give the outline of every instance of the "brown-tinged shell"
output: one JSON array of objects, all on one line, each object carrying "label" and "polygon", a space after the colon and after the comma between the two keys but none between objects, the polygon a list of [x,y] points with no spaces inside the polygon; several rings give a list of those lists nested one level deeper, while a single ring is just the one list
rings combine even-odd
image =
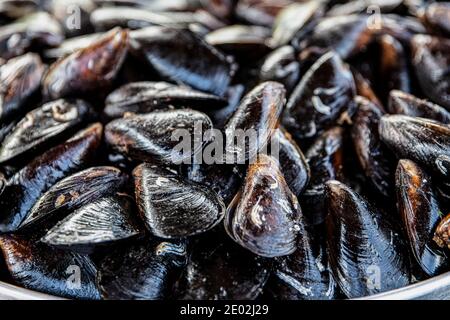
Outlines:
[{"label": "brown-tinged shell", "polygon": [[128,45],[128,31],[117,28],[109,32],[94,42],[89,46],[78,50],[71,54],[62,58],[51,65],[42,82],[43,90],[44,95],[54,99],[81,94],[91,93],[109,86],[117,74],[126,56]]},{"label": "brown-tinged shell", "polygon": [[245,248],[256,254],[266,257],[272,257],[289,255],[295,251],[299,228],[297,223],[301,216],[301,209],[296,197],[289,188],[275,159],[261,153],[254,163],[250,163],[242,191],[236,197],[233,203],[229,205],[225,221],[225,228],[232,239]]}]

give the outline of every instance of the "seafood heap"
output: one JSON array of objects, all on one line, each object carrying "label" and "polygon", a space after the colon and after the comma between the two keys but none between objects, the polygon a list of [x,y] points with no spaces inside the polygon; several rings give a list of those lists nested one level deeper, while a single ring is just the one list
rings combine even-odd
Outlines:
[{"label": "seafood heap", "polygon": [[[398,0],[385,1],[369,0],[163,0],[2,0],[0,10],[0,280],[64,298],[87,299],[276,299],[281,300],[358,298],[392,290],[450,271],[450,160],[450,2]],[[232,141],[238,132],[258,131],[256,143],[226,144],[218,162],[196,161],[221,140]],[[181,130],[195,143],[187,152],[179,150],[173,133]],[[197,131],[212,133],[198,138]]]}]

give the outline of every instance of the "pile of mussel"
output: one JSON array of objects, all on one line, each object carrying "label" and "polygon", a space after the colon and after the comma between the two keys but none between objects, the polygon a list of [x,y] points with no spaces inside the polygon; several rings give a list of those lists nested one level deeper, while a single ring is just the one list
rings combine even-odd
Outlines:
[{"label": "pile of mussel", "polygon": [[[450,105],[450,2],[411,0],[281,0],[1,0],[0,9],[0,280],[60,297],[80,299],[243,299],[278,300],[358,298],[392,290],[450,271]],[[227,145],[225,151],[244,161],[214,163],[194,161],[215,143],[218,136],[206,136],[187,152],[180,152],[172,134],[179,128],[195,139],[198,123],[203,132],[216,129],[232,140],[237,131],[258,130],[258,144],[244,143],[244,148]],[[278,156],[266,151],[278,148]]]}]

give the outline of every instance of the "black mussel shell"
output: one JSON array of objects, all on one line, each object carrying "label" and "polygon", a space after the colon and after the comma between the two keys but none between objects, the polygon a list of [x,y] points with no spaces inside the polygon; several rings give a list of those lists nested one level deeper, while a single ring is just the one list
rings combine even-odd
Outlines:
[{"label": "black mussel shell", "polygon": [[4,25],[0,27],[0,57],[4,59],[9,59],[23,54],[27,52],[31,49],[38,49],[44,47],[53,47],[58,45],[64,40],[63,31],[58,21],[49,14],[48,13],[39,11],[25,16],[9,24]]},{"label": "black mussel shell", "polygon": [[113,194],[121,189],[127,180],[127,176],[118,169],[111,167],[103,166],[105,167],[94,167],[78,172],[59,181],[54,185],[44,194],[39,199],[33,206],[24,221],[22,222],[21,227],[25,227],[31,225],[49,217],[70,212],[90,203],[97,199]]},{"label": "black mussel shell", "polygon": [[396,227],[387,217],[376,210],[363,198],[345,185],[337,181],[328,181],[326,185],[326,204],[328,212],[326,221],[327,231],[327,244],[330,260],[330,265],[335,279],[343,293],[349,298],[361,297],[399,288],[408,285],[411,280],[411,275],[407,247]]},{"label": "black mussel shell", "polygon": [[381,118],[379,129],[380,136],[383,142],[387,144],[398,157],[404,158],[416,161],[425,168],[434,168],[436,158],[441,155],[445,155],[450,156],[450,127],[442,123],[436,121],[423,118],[412,117],[400,115],[386,115]]},{"label": "black mussel shell", "polygon": [[383,101],[387,101],[385,99],[391,90],[399,90],[405,92],[411,92],[411,80],[410,78],[408,60],[405,51],[401,43],[393,37],[389,35],[382,35],[378,40],[380,48],[379,78],[382,82],[380,86],[381,92],[384,94]]},{"label": "black mussel shell", "polygon": [[[203,138],[208,136],[208,131],[212,130],[212,122],[206,114],[197,111],[186,109],[174,110],[156,111],[143,115],[126,114],[124,118],[114,120],[107,124],[105,128],[105,140],[113,149],[123,154],[132,159],[147,161],[152,159],[160,162],[180,164],[191,161],[191,158],[202,151],[203,145],[207,142]],[[183,148],[179,148],[182,143]]]},{"label": "black mussel shell", "polygon": [[354,147],[360,164],[366,176],[372,183],[375,188],[384,196],[389,197],[393,190],[394,181],[393,177],[395,169],[394,164],[395,157],[380,139],[378,128],[380,120],[383,114],[376,105],[373,104],[368,100],[359,96],[354,99],[357,106],[357,110],[352,120],[353,122],[351,133]]},{"label": "black mussel shell", "polygon": [[101,123],[97,123],[81,131],[64,143],[52,148],[34,159],[30,163],[15,174],[9,180],[3,192],[0,196],[0,206],[2,209],[0,216],[0,233],[13,231],[17,229],[35,203],[50,187],[61,179],[78,171],[86,166],[95,156],[95,152],[100,145],[103,129]]},{"label": "black mussel shell", "polygon": [[412,54],[412,63],[415,70],[420,85],[424,94],[434,102],[442,106],[450,111],[450,74],[449,70],[450,60],[450,39],[440,38],[424,35],[417,35],[411,40]]},{"label": "black mussel shell", "polygon": [[32,95],[39,89],[41,80],[45,70],[45,68],[39,56],[33,53],[29,53],[22,56],[8,60],[9,61],[0,67],[0,95],[1,99],[0,108],[0,119],[3,122],[11,117],[21,113]]},{"label": "black mussel shell", "polygon": [[131,45],[134,52],[145,57],[148,62],[162,77],[169,80],[187,85],[195,89],[215,94],[219,96],[223,96],[227,89],[235,72],[236,66],[223,54],[200,38],[189,30],[166,27],[153,26],[136,31],[132,33],[132,38]]},{"label": "black mussel shell", "polygon": [[283,84],[288,92],[291,92],[300,78],[300,63],[297,61],[296,54],[293,47],[289,46],[284,46],[275,50],[268,55],[266,57],[261,67],[259,77],[261,82],[268,81],[275,81]]},{"label": "black mussel shell", "polygon": [[352,68],[352,72],[354,76],[356,87],[356,91],[357,95],[365,98],[375,105],[380,109],[380,111],[384,112],[385,110],[381,102],[371,86],[370,81],[363,77],[360,72],[359,72]]},{"label": "black mussel shell", "polygon": [[323,15],[324,11],[324,3],[320,1],[309,0],[302,3],[293,3],[287,6],[279,12],[274,22],[272,38],[271,44],[275,47],[279,47],[288,44],[304,30],[307,29],[309,23]]},{"label": "black mussel shell", "polygon": [[323,231],[323,227],[317,229],[306,225],[304,219],[300,219],[299,226],[299,238],[296,251],[289,256],[278,258],[275,261],[272,274],[266,287],[271,297],[277,300],[329,300],[338,298],[339,291],[330,271],[328,264],[328,255],[326,251],[326,244],[322,236]]},{"label": "black mussel shell", "polygon": [[278,152],[277,157],[279,164],[281,170],[290,190],[298,197],[302,194],[308,184],[310,177],[310,168],[306,161],[304,154],[288,132],[283,129],[278,128],[274,133],[271,146],[272,155],[276,157],[274,152]]},{"label": "black mussel shell", "polygon": [[336,52],[341,58],[346,59],[360,52],[369,44],[372,39],[372,33],[368,28],[368,17],[363,15],[350,15],[348,16],[333,16],[322,19],[315,27],[311,35],[300,44],[300,48],[313,47],[323,48],[324,50],[330,49]]},{"label": "black mussel shell", "polygon": [[226,206],[230,203],[238,192],[245,173],[242,167],[233,165],[221,164],[194,164],[181,168],[182,173],[190,180],[201,184],[207,186],[217,193],[217,194],[223,201]]},{"label": "black mussel shell", "polygon": [[123,246],[111,251],[99,264],[98,277],[98,285],[103,299],[112,300],[157,300],[171,297],[172,289],[175,283],[180,276],[186,263],[187,255],[186,244],[183,242],[163,242],[150,239],[145,239],[127,246]]},{"label": "black mussel shell", "polygon": [[93,93],[110,85],[117,74],[126,56],[128,45],[128,31],[117,28],[104,35],[89,46],[78,50],[71,54],[60,59],[50,66],[42,82],[43,90],[44,95],[53,99],[81,94]]},{"label": "black mussel shell", "polygon": [[225,100],[214,95],[205,93],[183,86],[179,86],[164,82],[137,82],[127,84],[114,91],[107,96],[104,112],[109,118],[115,118],[122,117],[126,111],[139,114],[151,112],[155,110],[167,108],[171,106],[176,107],[185,107],[197,109],[199,108],[206,109],[214,109],[222,107],[226,104]]},{"label": "black mussel shell", "polygon": [[233,0],[218,0],[214,1],[204,0],[200,0],[200,5],[204,8],[209,12],[220,19],[226,21],[230,18],[231,18],[234,13],[235,6],[237,1]]},{"label": "black mussel shell", "polygon": [[178,299],[191,300],[252,300],[256,299],[260,296],[269,277],[271,269],[271,260],[255,255],[239,246],[229,239],[227,235],[221,230],[214,229],[210,232],[206,233],[195,239],[191,245],[193,248],[192,253],[189,257],[187,266],[177,286]]},{"label": "black mussel shell", "polygon": [[333,125],[344,112],[352,113],[352,101],[356,92],[355,84],[352,73],[335,52],[328,52],[319,59],[314,64],[303,77],[301,81],[295,89],[288,101],[283,119],[283,124],[297,140],[313,138],[329,127]]},{"label": "black mussel shell", "polygon": [[261,153],[254,163],[250,163],[242,191],[236,197],[233,203],[229,205],[225,222],[225,228],[232,239],[245,248],[256,254],[266,257],[274,257],[288,255],[295,251],[299,228],[298,224],[301,214],[301,209],[296,197],[289,188],[275,159]]},{"label": "black mussel shell", "polygon": [[28,289],[59,296],[69,298],[92,300],[93,299],[100,299],[100,294],[96,284],[96,267],[92,261],[88,256],[61,250],[46,245],[32,238],[16,235],[2,235],[0,238],[0,247],[8,267],[9,272],[16,283]]},{"label": "black mussel shell", "polygon": [[419,117],[426,118],[438,121],[446,124],[450,123],[450,112],[444,108],[427,100],[418,98],[410,94],[400,91],[394,90],[390,92],[389,98],[388,109],[390,113],[404,115],[414,117]]},{"label": "black mussel shell", "polygon": [[371,11],[376,9],[380,13],[386,13],[391,12],[401,6],[404,1],[400,0],[381,0],[383,1],[375,0],[354,0],[350,1],[335,1],[339,3],[330,8],[326,15],[334,16],[338,16],[354,14],[365,13],[376,13]]},{"label": "black mussel shell", "polygon": [[235,10],[235,13],[238,19],[246,22],[250,24],[266,26],[267,27],[272,27],[277,16],[280,11],[288,4],[292,3],[292,0],[238,0]]},{"label": "black mussel shell", "polygon": [[432,32],[436,33],[441,36],[450,37],[450,4],[447,2],[440,3],[436,2],[432,2],[434,3],[427,4],[424,9],[419,12],[420,19]]},{"label": "black mussel shell", "polygon": [[416,164],[409,160],[400,160],[396,172],[397,199],[399,209],[412,250],[414,256],[417,262],[426,274],[430,276],[437,275],[449,269],[449,264],[448,255],[435,244],[432,240],[435,229],[443,217],[432,188],[432,181],[430,176],[426,173]]},{"label": "black mussel shell", "polygon": [[168,169],[145,163],[140,165],[132,172],[135,180],[135,188],[136,202],[138,206],[140,215],[146,226],[152,234],[161,238],[180,238],[190,236],[204,232],[212,228],[216,225],[223,219],[225,212],[225,206],[223,202],[214,191],[198,183],[184,179],[184,178]]},{"label": "black mussel shell", "polygon": [[0,18],[7,21],[17,19],[32,13],[38,10],[40,4],[38,0],[3,0],[0,5]]},{"label": "black mussel shell", "polygon": [[53,227],[47,233],[41,240],[42,242],[52,246],[84,253],[89,253],[96,247],[116,243],[123,240],[138,236],[141,232],[133,216],[136,212],[134,210],[132,198],[127,195],[118,194],[113,196],[98,199],[89,203],[73,212]]},{"label": "black mussel shell", "polygon": [[[247,160],[255,157],[257,153],[266,147],[279,122],[279,118],[282,112],[285,101],[286,90],[282,84],[269,81],[259,85],[249,92],[242,100],[236,111],[229,120],[225,126],[226,150],[227,163],[243,163]],[[242,134],[249,135],[249,140],[241,136]]]},{"label": "black mussel shell", "polygon": [[323,223],[326,215],[324,204],[325,182],[329,180],[343,180],[344,148],[344,130],[340,127],[335,127],[326,131],[316,139],[308,150],[305,155],[310,171],[310,180],[306,189],[301,196],[302,207],[306,218],[308,222],[315,225]]},{"label": "black mussel shell", "polygon": [[382,36],[386,34],[390,35],[402,43],[405,47],[409,47],[411,42],[412,38],[417,35],[426,33],[426,30],[422,23],[417,19],[413,17],[407,16],[402,16],[395,14],[384,14],[386,15],[381,15],[381,19],[374,19],[368,18],[371,22],[371,29],[374,36]]},{"label": "black mussel shell", "polygon": [[439,247],[443,248],[448,247],[446,248],[450,249],[450,215],[446,215],[440,222],[436,228],[434,233],[433,240]]},{"label": "black mussel shell", "polygon": [[81,100],[65,100],[62,99],[47,103],[27,113],[24,117],[12,130],[6,137],[0,147],[0,162],[5,162],[37,150],[49,145],[65,136],[90,118],[93,113],[93,111],[87,103]]}]

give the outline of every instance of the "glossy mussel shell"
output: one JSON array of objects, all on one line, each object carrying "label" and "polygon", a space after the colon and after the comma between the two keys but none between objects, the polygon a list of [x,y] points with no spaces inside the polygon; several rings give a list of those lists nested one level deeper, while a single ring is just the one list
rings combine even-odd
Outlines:
[{"label": "glossy mussel shell", "polygon": [[0,249],[3,254],[5,260],[10,274],[14,281],[25,288],[53,295],[74,299],[84,299],[89,300],[96,299],[100,299],[100,294],[96,285],[96,268],[93,262],[88,256],[53,248],[42,243],[37,239],[26,236],[12,235],[2,235],[0,238]]},{"label": "glossy mussel shell", "polygon": [[139,113],[147,113],[159,109],[169,108],[170,106],[177,107],[212,109],[223,107],[227,102],[223,99],[214,95],[194,90],[188,87],[175,85],[165,82],[136,82],[127,84],[114,91],[107,97],[104,112],[108,117],[113,118],[122,117],[125,112]]},{"label": "glossy mussel shell", "polygon": [[417,262],[425,273],[430,276],[436,275],[448,269],[449,265],[448,255],[435,244],[432,240],[435,229],[443,217],[433,190],[431,177],[426,173],[416,164],[409,160],[400,160],[396,172],[397,199],[399,209],[410,244],[414,256]]},{"label": "glossy mussel shell", "polygon": [[3,192],[0,196],[0,205],[2,209],[0,216],[0,233],[14,231],[21,223],[28,214],[30,210],[35,203],[50,187],[61,179],[78,171],[86,166],[95,157],[96,151],[100,144],[102,133],[102,124],[96,123],[86,129],[82,130],[66,142],[48,150],[47,152],[37,157],[10,178]]},{"label": "glossy mussel shell", "polygon": [[[212,129],[212,123],[208,116],[200,112],[188,109],[181,110],[174,110],[156,111],[146,114],[139,115],[127,114],[122,118],[114,120],[107,124],[105,128],[105,140],[114,150],[134,160],[154,160],[166,163],[172,163],[179,164],[191,161],[191,158],[202,150],[202,146],[208,141],[197,141],[199,135],[205,134],[206,137],[207,130]],[[182,148],[178,148],[181,143],[189,148],[188,149]]]},{"label": "glossy mussel shell", "polygon": [[26,114],[22,120],[18,122],[9,135],[6,136],[3,142],[0,146],[0,162],[4,162],[9,161],[17,157],[48,146],[65,136],[86,121],[92,116],[92,109],[87,103],[81,100],[66,100],[60,99],[55,101],[47,103],[38,108],[33,110]]},{"label": "glossy mussel shell", "polygon": [[21,227],[32,225],[53,216],[70,212],[90,203],[99,198],[113,194],[121,189],[127,180],[127,176],[118,169],[113,167],[103,166],[105,167],[93,167],[79,172],[69,176],[59,181],[40,197],[38,201],[34,204],[26,218],[21,225]]},{"label": "glossy mussel shell", "polygon": [[295,251],[298,232],[298,223],[301,213],[301,209],[296,197],[289,188],[279,168],[277,161],[269,156],[260,154],[255,162],[249,165],[243,188],[232,204],[228,208],[225,223],[225,227],[229,235],[240,245],[256,254],[266,257],[272,257],[288,255]]},{"label": "glossy mussel shell", "polygon": [[222,201],[213,190],[195,182],[187,180],[169,169],[145,163],[140,165],[133,171],[133,175],[135,182],[135,188],[136,202],[138,206],[140,215],[146,226],[154,235],[163,238],[180,238],[202,233],[212,228],[221,221],[225,213],[225,207]]},{"label": "glossy mussel shell", "polygon": [[418,98],[413,95],[401,91],[395,90],[391,90],[389,97],[389,101],[388,108],[390,113],[405,115],[413,117],[420,117],[435,120],[439,122],[446,123],[450,123],[450,112],[444,108],[427,100]]},{"label": "glossy mussel shell", "polygon": [[436,159],[441,155],[450,155],[450,129],[447,125],[431,120],[423,118],[413,117],[398,115],[386,115],[381,118],[379,129],[380,136],[383,142],[399,157],[413,160],[424,167],[430,169],[434,168]]},{"label": "glossy mussel shell", "polygon": [[50,229],[47,233],[41,240],[42,242],[55,247],[63,248],[75,251],[88,253],[96,247],[113,244],[139,235],[140,231],[135,219],[136,212],[133,205],[133,200],[130,196],[118,194],[113,196],[105,197],[91,202],[73,212]]},{"label": "glossy mussel shell", "polygon": [[215,228],[192,241],[190,245],[192,249],[186,268],[176,288],[177,298],[185,300],[253,300],[258,298],[261,294],[269,277],[271,269],[271,260],[256,255],[241,247],[232,241],[225,233],[223,229]]},{"label": "glossy mussel shell", "polygon": [[335,52],[328,52],[319,59],[314,64],[303,77],[301,81],[295,89],[288,101],[283,118],[283,124],[294,136],[297,140],[313,138],[324,130],[333,125],[344,112],[352,112],[352,101],[356,92],[355,83],[351,72]]},{"label": "glossy mussel shell", "polygon": [[[277,126],[285,101],[285,87],[280,83],[268,81],[258,85],[245,96],[238,107],[225,126],[226,149],[227,163],[243,163],[247,160],[255,157],[259,151],[266,147]],[[242,134],[251,136],[244,140]],[[236,136],[238,141],[236,142]]]},{"label": "glossy mussel shell", "polygon": [[424,94],[434,102],[442,106],[450,111],[450,74],[449,70],[450,58],[450,40],[445,38],[434,37],[427,35],[417,35],[411,40],[412,54],[412,63],[421,87]]},{"label": "glossy mussel shell", "polygon": [[225,55],[207,43],[195,34],[187,29],[153,26],[133,32],[131,45],[134,53],[143,56],[150,65],[164,78],[171,81],[184,84],[199,90],[212,93],[221,96],[225,93],[235,72],[236,67]]},{"label": "glossy mussel shell", "polygon": [[179,241],[175,242],[170,242],[153,239],[144,239],[128,245],[119,247],[113,250],[100,261],[98,271],[98,285],[103,299],[112,300],[158,300],[171,297],[172,288],[180,276],[187,259],[187,253],[185,243]]},{"label": "glossy mussel shell", "polygon": [[0,119],[3,121],[21,113],[29,101],[31,96],[39,89],[42,77],[46,68],[37,54],[29,53],[22,56],[8,60],[9,61],[0,67]]},{"label": "glossy mussel shell", "polygon": [[117,74],[125,58],[128,47],[128,31],[118,28],[111,31],[98,39],[89,46],[78,50],[71,54],[60,59],[50,66],[48,71],[44,77],[42,85],[44,95],[53,99],[75,95],[91,93],[109,86]]},{"label": "glossy mussel shell", "polygon": [[345,185],[337,181],[329,181],[326,185],[326,200],[328,215],[326,220],[327,234],[327,243],[331,268],[334,278],[342,291],[348,298],[353,298],[365,296],[406,286],[410,283],[411,277],[407,247],[396,227],[390,220],[388,215],[383,215],[366,202],[366,200]]}]

